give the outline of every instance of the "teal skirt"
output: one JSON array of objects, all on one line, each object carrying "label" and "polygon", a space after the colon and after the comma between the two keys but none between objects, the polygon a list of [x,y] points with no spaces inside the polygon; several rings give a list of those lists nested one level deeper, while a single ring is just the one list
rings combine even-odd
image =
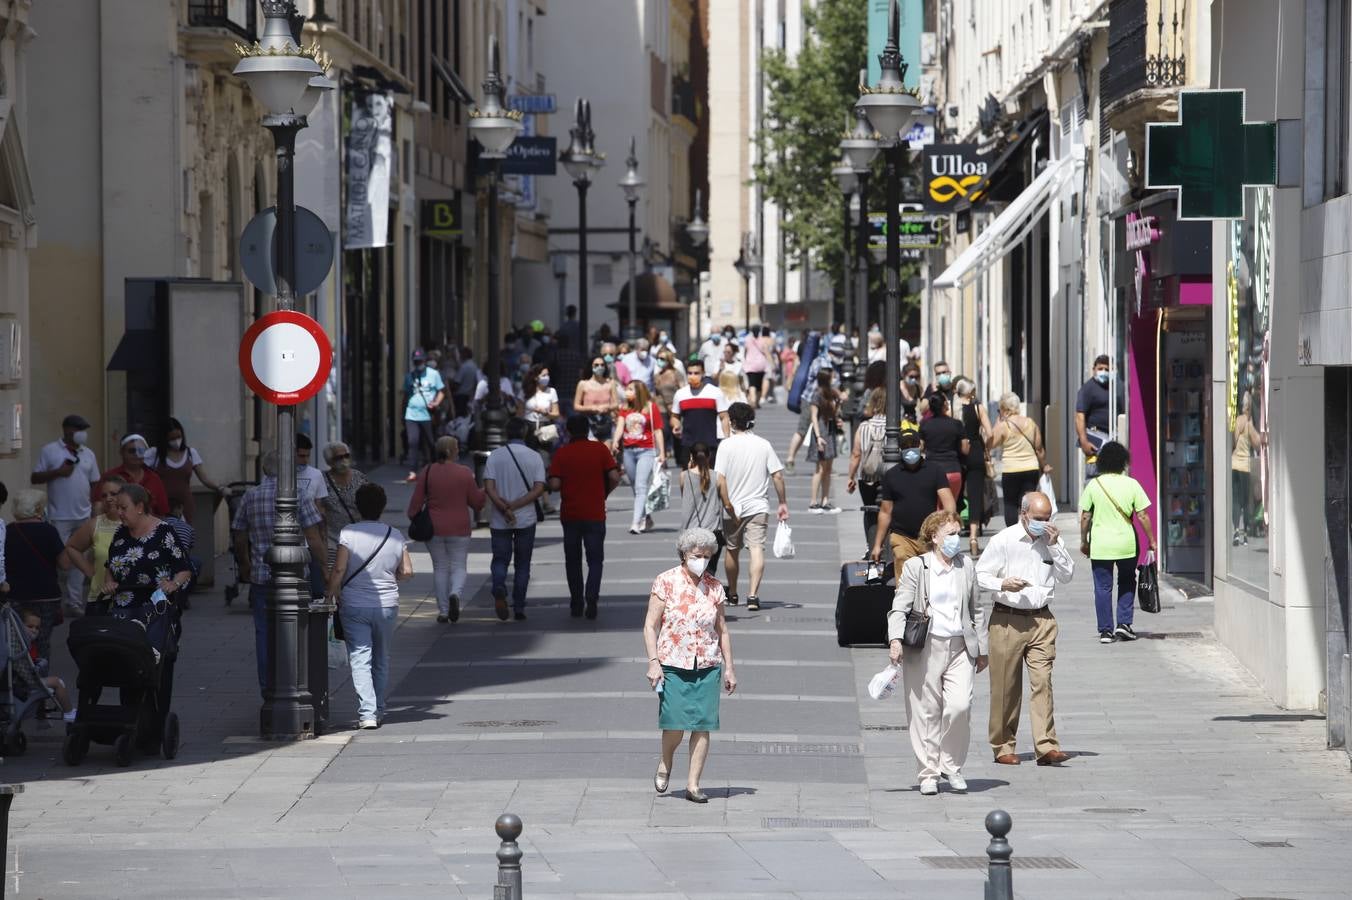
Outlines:
[{"label": "teal skirt", "polygon": [[664,680],[663,690],[659,695],[659,729],[675,731],[719,731],[719,705],[722,683],[720,666],[696,670],[684,669],[663,665]]}]

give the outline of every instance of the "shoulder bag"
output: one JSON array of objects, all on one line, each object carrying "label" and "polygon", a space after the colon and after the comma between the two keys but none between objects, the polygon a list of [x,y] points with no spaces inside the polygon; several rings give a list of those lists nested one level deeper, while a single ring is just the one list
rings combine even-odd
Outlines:
[{"label": "shoulder bag", "polygon": [[328,473],[326,472],[324,477],[332,495],[336,496],[350,520],[350,524],[356,524],[359,520],[345,500]]},{"label": "shoulder bag", "polygon": [[430,463],[423,471],[423,483],[424,497],[422,507],[410,520],[409,533],[409,538],[414,541],[425,542],[431,540],[434,535],[434,527],[429,508],[429,483]]},{"label": "shoulder bag", "polygon": [[[522,480],[526,493],[528,493],[533,489],[530,480],[525,476],[524,471],[520,465],[511,449],[510,445],[507,445],[503,448],[506,449],[516,468]],[[543,522],[545,519],[545,513],[542,505],[538,497],[534,502],[534,507],[537,517],[537,522]]]},{"label": "shoulder bag", "polygon": [[920,649],[925,646],[931,619],[928,611],[929,573],[928,566],[923,554],[916,558],[920,559],[923,570],[918,589],[917,601],[907,613],[903,635],[901,639],[902,646]]},{"label": "shoulder bag", "polygon": [[[387,532],[374,552],[363,561],[360,566],[345,578],[340,587],[340,592],[358,575],[365,570],[371,561],[383,548],[392,534],[392,528],[387,525]],[[338,640],[345,640],[339,608],[336,604],[333,611],[333,628],[334,638]]]}]

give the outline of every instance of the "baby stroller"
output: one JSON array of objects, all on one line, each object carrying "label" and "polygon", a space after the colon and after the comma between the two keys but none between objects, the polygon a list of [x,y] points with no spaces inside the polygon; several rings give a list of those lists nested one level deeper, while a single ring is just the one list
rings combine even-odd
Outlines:
[{"label": "baby stroller", "polygon": [[55,705],[55,695],[47,685],[29,651],[29,636],[17,610],[10,604],[0,607],[0,628],[3,628],[6,651],[5,670],[5,691],[0,696],[0,719],[3,723],[3,739],[0,743],[0,751],[7,755],[21,756],[27,749],[27,738],[21,727],[24,720],[34,718],[48,700]]},{"label": "baby stroller", "polygon": [[[160,752],[165,759],[174,759],[179,749],[180,725],[176,714],[169,711],[177,649],[177,608],[171,604],[154,618],[169,617],[166,628],[149,629],[138,621],[107,615],[90,615],[72,622],[67,644],[78,667],[78,708],[74,722],[68,725],[63,750],[64,761],[71,766],[77,766],[87,755],[91,742],[113,745],[116,765],[129,766],[134,750],[146,754]],[[104,688],[120,688],[120,703],[99,704]],[[151,633],[163,634],[162,647],[152,647]]]}]

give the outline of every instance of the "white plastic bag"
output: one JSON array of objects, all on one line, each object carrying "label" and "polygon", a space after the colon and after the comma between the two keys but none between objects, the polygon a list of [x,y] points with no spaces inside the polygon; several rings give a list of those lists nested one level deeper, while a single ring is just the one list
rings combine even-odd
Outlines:
[{"label": "white plastic bag", "polygon": [[1052,480],[1049,474],[1043,473],[1040,478],[1039,483],[1039,491],[1043,493],[1048,497],[1051,507],[1051,515],[1054,516],[1058,514],[1058,505],[1055,491]]},{"label": "white plastic bag", "polygon": [[791,528],[786,522],[780,521],[777,526],[773,544],[773,551],[775,558],[786,559],[794,558],[796,552],[792,540]]},{"label": "white plastic bag", "polygon": [[645,511],[647,515],[668,509],[670,504],[670,479],[664,468],[654,468],[645,500]]},{"label": "white plastic bag", "polygon": [[327,643],[328,665],[331,670],[340,670],[348,666],[349,660],[345,641],[335,639],[332,624],[330,624]]},{"label": "white plastic bag", "polygon": [[871,699],[876,700],[888,699],[894,691],[902,671],[901,667],[896,664],[890,664],[878,673],[870,680],[868,687],[868,693]]}]

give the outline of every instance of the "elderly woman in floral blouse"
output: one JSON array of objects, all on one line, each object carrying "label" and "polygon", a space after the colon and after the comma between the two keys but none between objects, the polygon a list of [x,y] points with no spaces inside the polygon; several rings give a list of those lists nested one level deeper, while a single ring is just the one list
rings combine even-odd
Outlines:
[{"label": "elderly woman in floral blouse", "polygon": [[165,647],[168,636],[168,604],[178,601],[191,578],[190,563],[171,526],[152,514],[150,494],[140,485],[125,484],[117,497],[117,508],[122,525],[116,532],[110,545],[102,591],[113,596],[109,612],[115,617],[138,621],[146,629],[152,645],[158,652]]},{"label": "elderly woman in floral blouse", "polygon": [[719,729],[720,687],[732,694],[736,687],[730,638],[724,617],[725,595],[722,584],[705,570],[719,546],[713,532],[694,527],[682,532],[677,540],[680,565],[659,575],[653,584],[643,630],[649,663],[647,678],[659,697],[658,721],[662,730],[661,760],[653,782],[658,794],[667,791],[674,754],[688,730],[691,734],[686,800],[707,804],[709,798],[700,790],[699,782],[708,752],[711,732]]}]

